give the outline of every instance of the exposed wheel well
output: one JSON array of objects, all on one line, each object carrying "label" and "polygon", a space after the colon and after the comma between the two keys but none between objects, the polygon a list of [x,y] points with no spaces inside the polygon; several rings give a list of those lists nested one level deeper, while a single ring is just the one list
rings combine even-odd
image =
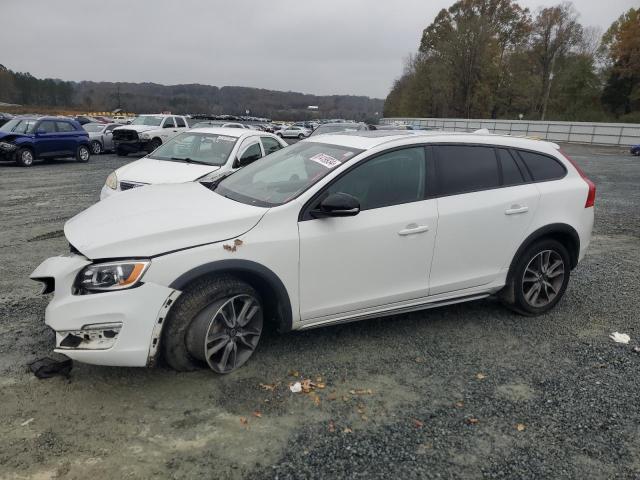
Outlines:
[{"label": "exposed wheel well", "polygon": [[187,289],[191,284],[204,278],[224,274],[233,276],[252,286],[261,295],[264,305],[264,321],[274,326],[281,332],[291,331],[292,325],[292,314],[289,296],[281,280],[270,270],[265,267],[254,262],[239,260],[226,260],[203,265],[183,274],[169,286],[174,289],[183,290]]},{"label": "exposed wheel well", "polygon": [[553,224],[541,228],[529,235],[518,249],[511,262],[508,275],[508,279],[510,279],[519,258],[530,245],[542,239],[550,238],[560,242],[566,248],[569,253],[570,259],[570,269],[575,268],[577,264],[580,250],[580,239],[575,229],[567,224]]}]

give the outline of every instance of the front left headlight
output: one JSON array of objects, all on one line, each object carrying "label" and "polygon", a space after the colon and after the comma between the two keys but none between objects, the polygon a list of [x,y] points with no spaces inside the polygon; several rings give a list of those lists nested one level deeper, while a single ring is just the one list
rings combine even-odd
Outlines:
[{"label": "front left headlight", "polygon": [[129,261],[122,261],[90,265],[81,270],[76,279],[75,286],[77,293],[113,291],[131,288],[138,286],[144,274],[148,268],[151,262],[150,260],[133,260]]},{"label": "front left headlight", "polygon": [[152,137],[147,133],[141,133],[139,136],[139,138],[144,140],[148,140]]},{"label": "front left headlight", "polygon": [[115,171],[111,172],[113,173],[110,173],[105,182],[106,186],[111,189],[116,190],[118,185],[117,175]]}]

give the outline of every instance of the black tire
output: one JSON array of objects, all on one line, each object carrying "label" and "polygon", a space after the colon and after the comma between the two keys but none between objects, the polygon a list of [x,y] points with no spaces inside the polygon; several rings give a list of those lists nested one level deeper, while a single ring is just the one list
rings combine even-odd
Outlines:
[{"label": "black tire", "polygon": [[162,141],[160,139],[156,138],[155,138],[151,140],[148,145],[148,152],[151,153],[162,145]]},{"label": "black tire", "polygon": [[129,153],[125,150],[121,148],[117,148],[116,150],[117,156],[124,157],[126,157],[128,154]]},{"label": "black tire", "polygon": [[[565,293],[570,278],[570,256],[565,246],[557,241],[549,238],[536,241],[523,252],[517,260],[511,273],[507,284],[500,293],[500,297],[504,304],[516,312],[526,316],[535,316],[544,314],[556,306]],[[544,267],[546,257],[547,268]],[[560,261],[561,265],[554,267]]]},{"label": "black tire", "polygon": [[230,275],[222,275],[200,279],[191,284],[177,300],[171,309],[167,317],[162,336],[162,349],[163,357],[168,365],[176,371],[191,371],[207,367],[207,363],[202,354],[194,350],[194,345],[197,340],[201,340],[204,347],[203,325],[198,316],[200,314],[205,315],[223,301],[241,295],[248,295],[254,297],[260,303],[260,317],[262,321],[262,302],[258,293],[248,284]]},{"label": "black tire", "polygon": [[304,134],[299,134],[298,137],[299,140],[302,140],[304,138]]},{"label": "black tire", "polygon": [[80,145],[77,149],[75,157],[78,162],[82,163],[86,163],[90,160],[91,153],[88,146],[84,145]]},{"label": "black tire", "polygon": [[95,140],[91,142],[91,151],[93,155],[99,155],[101,152],[102,154],[102,146],[99,141]]},{"label": "black tire", "polygon": [[35,159],[35,154],[30,148],[24,147],[18,150],[15,155],[15,160],[17,164],[23,167],[28,167],[32,166]]}]

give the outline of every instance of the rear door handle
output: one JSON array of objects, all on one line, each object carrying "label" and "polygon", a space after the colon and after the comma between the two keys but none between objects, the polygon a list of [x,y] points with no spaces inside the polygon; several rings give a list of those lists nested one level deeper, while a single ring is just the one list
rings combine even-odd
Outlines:
[{"label": "rear door handle", "polygon": [[405,229],[399,231],[398,233],[400,236],[404,236],[426,232],[430,229],[427,225],[425,225],[409,224]]},{"label": "rear door handle", "polygon": [[529,210],[527,206],[516,205],[512,205],[509,209],[505,210],[505,214],[508,215],[513,215],[526,213]]}]

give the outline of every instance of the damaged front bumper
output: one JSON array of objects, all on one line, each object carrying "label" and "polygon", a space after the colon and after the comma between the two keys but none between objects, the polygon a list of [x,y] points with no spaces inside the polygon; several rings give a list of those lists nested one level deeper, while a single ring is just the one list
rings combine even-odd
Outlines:
[{"label": "damaged front bumper", "polygon": [[0,141],[0,160],[10,161],[14,160],[16,151],[17,151],[18,147],[11,143]]},{"label": "damaged front bumper", "polygon": [[181,293],[168,287],[150,283],[144,283],[137,287],[123,290],[81,295],[74,294],[74,282],[78,273],[92,262],[81,255],[70,254],[46,259],[31,275],[32,279],[42,282],[45,286],[44,294],[53,291],[54,295],[45,312],[45,323],[55,331],[56,337],[55,351],[81,362],[99,365],[122,366],[151,366],[157,357],[162,327],[170,306]]}]

